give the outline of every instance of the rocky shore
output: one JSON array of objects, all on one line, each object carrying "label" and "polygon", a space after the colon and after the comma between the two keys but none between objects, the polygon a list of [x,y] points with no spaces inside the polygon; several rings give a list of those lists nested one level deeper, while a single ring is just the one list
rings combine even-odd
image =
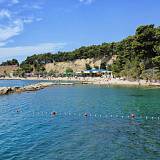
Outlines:
[{"label": "rocky shore", "polygon": [[54,83],[48,82],[42,82],[44,83],[39,83],[26,86],[22,87],[0,87],[0,95],[5,95],[14,93],[18,93],[30,91],[35,91],[43,89],[50,86],[54,85]]},{"label": "rocky shore", "polygon": [[150,81],[147,82],[146,80],[134,81],[125,80],[118,78],[110,78],[94,77],[56,77],[58,78],[53,77],[41,78],[43,77],[38,78],[34,77],[29,77],[24,80],[44,80],[48,81],[63,82],[69,82],[67,83],[72,82],[70,83],[74,82],[74,84],[85,84],[102,85],[107,85],[107,86],[109,85],[118,86],[116,85],[121,86],[133,86],[150,87],[156,87],[160,88],[160,81],[155,82],[155,81],[150,82]]},{"label": "rocky shore", "polygon": [[[149,87],[153,87],[160,88],[160,82],[147,82],[143,80],[139,81],[131,81],[116,79],[113,78],[111,79],[96,77],[80,77],[74,78],[76,77],[69,78],[65,77],[51,78],[30,78],[32,77],[24,79],[18,79],[20,80],[45,80],[49,82],[42,82],[22,87],[0,87],[0,95],[5,95],[15,93],[20,93],[30,91],[35,91],[39,90],[55,85],[68,85],[85,84],[101,85],[114,86],[128,86]],[[54,82],[50,82],[51,80]],[[16,78],[17,81],[18,78]],[[10,79],[9,79],[7,80],[12,80]],[[65,82],[66,80],[66,84]],[[6,81],[6,78],[5,79]]]}]

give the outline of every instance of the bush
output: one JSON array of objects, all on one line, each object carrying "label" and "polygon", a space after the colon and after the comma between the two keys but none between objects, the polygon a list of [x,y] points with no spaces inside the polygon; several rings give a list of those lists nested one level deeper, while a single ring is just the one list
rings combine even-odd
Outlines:
[{"label": "bush", "polygon": [[69,68],[67,68],[65,72],[66,74],[70,74],[73,73],[73,69]]}]

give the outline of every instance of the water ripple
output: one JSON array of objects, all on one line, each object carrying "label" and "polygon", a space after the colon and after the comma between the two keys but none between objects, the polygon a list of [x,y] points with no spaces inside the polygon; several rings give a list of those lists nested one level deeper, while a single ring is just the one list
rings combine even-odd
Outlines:
[{"label": "water ripple", "polygon": [[[157,118],[160,114],[160,97],[159,90],[149,90],[129,88],[113,88],[93,86],[82,86],[58,87],[48,88],[42,91],[2,96],[0,98],[0,147],[0,159],[7,160],[26,160],[30,159],[49,160],[87,160],[104,160],[108,159],[112,160],[123,159],[159,159],[160,155],[160,127],[159,129],[160,122]],[[133,119],[126,117],[132,113],[134,113],[137,117]],[[53,117],[50,113],[56,111],[59,115]],[[84,117],[83,113],[91,113],[92,116]],[[15,84],[20,83],[16,80]],[[108,118],[104,116],[108,114]],[[148,119],[144,118],[148,115]],[[13,86],[13,81],[11,82]]]}]

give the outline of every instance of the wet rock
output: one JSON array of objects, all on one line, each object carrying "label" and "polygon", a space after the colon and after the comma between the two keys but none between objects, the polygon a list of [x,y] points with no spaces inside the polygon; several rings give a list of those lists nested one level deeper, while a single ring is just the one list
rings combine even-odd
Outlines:
[{"label": "wet rock", "polygon": [[49,83],[45,82],[43,83],[39,83],[23,87],[0,87],[0,95],[5,95],[13,93],[19,93],[23,92],[34,91],[38,90],[43,89],[50,86],[54,84],[55,83]]},{"label": "wet rock", "polygon": [[0,95],[10,94],[10,93],[14,92],[14,87],[1,87],[0,90]]}]

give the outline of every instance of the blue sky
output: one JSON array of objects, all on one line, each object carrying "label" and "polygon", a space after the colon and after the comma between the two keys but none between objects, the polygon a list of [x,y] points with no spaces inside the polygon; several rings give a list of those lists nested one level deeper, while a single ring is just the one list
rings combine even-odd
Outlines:
[{"label": "blue sky", "polygon": [[160,14],[159,10],[160,2],[159,0],[88,0],[19,0],[0,0],[0,62],[7,59],[14,58],[21,60],[25,59],[29,55],[36,53],[66,51],[75,49],[83,45],[99,44],[105,42],[118,41],[126,37],[135,33],[135,30],[139,25],[150,24],[160,25]]}]

